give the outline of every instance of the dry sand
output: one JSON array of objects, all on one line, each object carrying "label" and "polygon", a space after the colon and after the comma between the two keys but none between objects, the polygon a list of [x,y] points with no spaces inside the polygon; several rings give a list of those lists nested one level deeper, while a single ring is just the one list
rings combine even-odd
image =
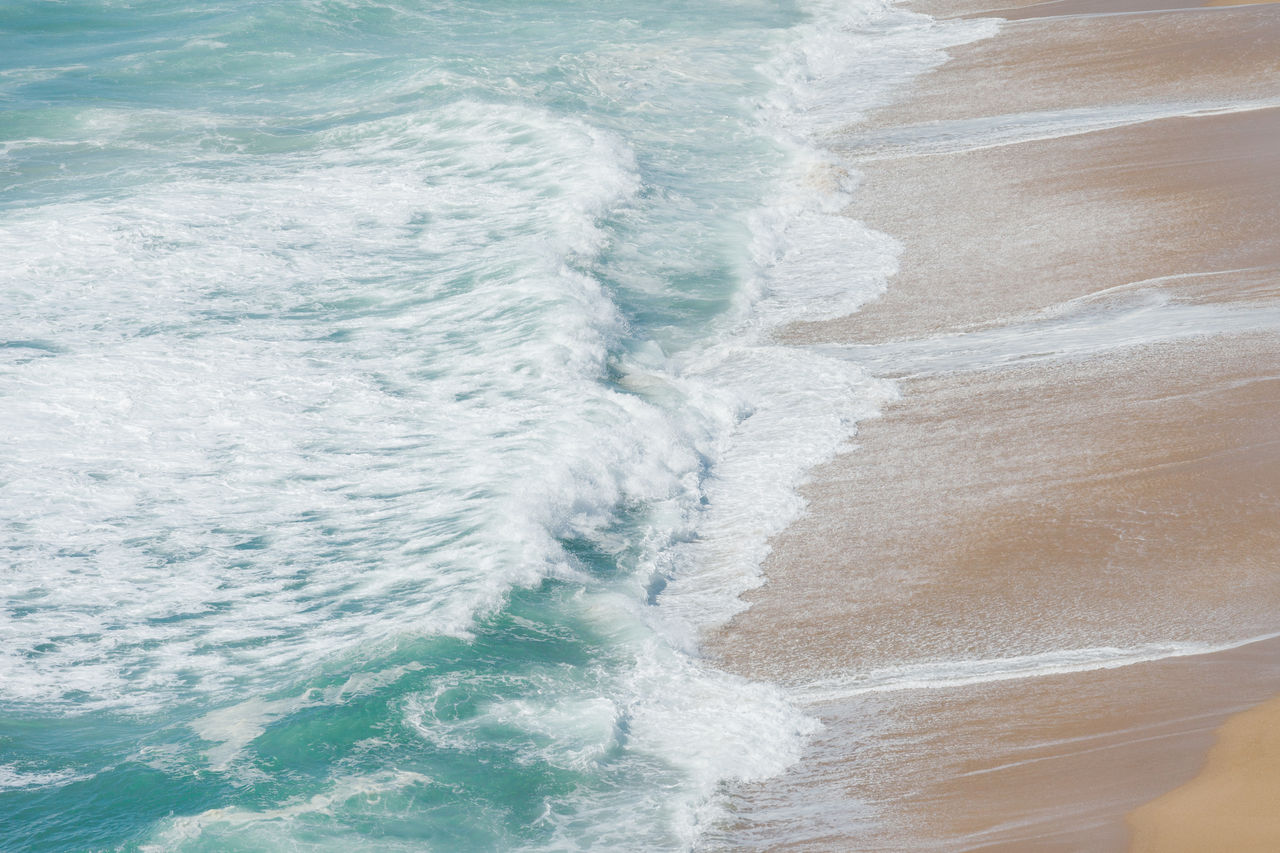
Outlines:
[{"label": "dry sand", "polygon": [[[956,50],[954,61],[916,83],[909,98],[839,140],[865,175],[852,215],[902,240],[902,268],[885,297],[847,319],[791,326],[783,340],[845,355],[901,380],[902,398],[860,429],[855,449],[813,473],[807,515],[776,539],[752,607],[708,642],[711,653],[732,670],[789,685],[827,725],[803,761],[782,779],[737,792],[738,820],[721,838],[725,847],[747,849],[1120,850],[1126,845],[1125,813],[1193,778],[1218,724],[1280,689],[1280,640],[1212,651],[1280,628],[1280,237],[1280,110],[1264,105],[1280,88],[1280,11],[1274,5],[1113,16],[1027,18],[991,40]],[[1242,771],[1238,747],[1223,746],[1202,779],[1136,813],[1137,849],[1236,850],[1236,845],[1166,847],[1161,832],[1213,839],[1217,799],[1238,787],[1274,793],[1280,760],[1261,756]],[[1090,121],[1179,111],[1192,101],[1206,109],[1248,109],[1091,129]],[[1259,730],[1247,716],[1227,727],[1222,744],[1239,744]],[[1169,821],[1197,801],[1199,836]],[[993,137],[993,130],[1037,126],[1029,139]]]}]

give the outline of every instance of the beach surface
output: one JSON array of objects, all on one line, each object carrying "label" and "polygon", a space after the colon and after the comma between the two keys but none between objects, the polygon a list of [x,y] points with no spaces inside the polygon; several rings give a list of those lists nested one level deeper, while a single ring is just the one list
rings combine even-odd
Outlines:
[{"label": "beach surface", "polygon": [[[736,792],[737,823],[724,831],[725,846],[755,849],[1124,850],[1141,850],[1280,849],[1278,828],[1251,816],[1249,802],[1274,802],[1277,750],[1247,750],[1280,711],[1274,701],[1229,723],[1200,777],[1217,726],[1280,690],[1280,572],[1280,440],[1280,237],[1279,6],[1064,1],[1038,4],[916,3],[927,14],[994,14],[1007,19],[997,37],[952,50],[950,61],[833,143],[862,174],[851,216],[901,241],[900,268],[883,297],[847,318],[790,325],[779,339],[852,360],[898,382],[902,397],[860,428],[854,447],[812,473],[805,516],[773,541],[764,586],[747,596],[752,607],[707,640],[711,655],[732,671],[781,683],[825,725],[804,758],[787,776]],[[1201,844],[1223,823],[1237,827],[1240,845]],[[1217,807],[1225,796],[1242,803],[1236,812]]]}]

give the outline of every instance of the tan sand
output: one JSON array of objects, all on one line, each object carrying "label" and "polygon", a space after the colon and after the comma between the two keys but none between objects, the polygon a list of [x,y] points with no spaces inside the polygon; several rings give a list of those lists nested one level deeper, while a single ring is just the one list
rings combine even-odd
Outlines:
[{"label": "tan sand", "polygon": [[1129,819],[1135,833],[1131,849],[1136,853],[1201,853],[1218,850],[1236,853],[1273,853],[1280,848],[1280,697],[1237,716],[1220,729],[1204,770],[1190,783],[1136,810]]},{"label": "tan sand", "polygon": [[[1277,631],[1280,600],[1280,237],[1280,109],[1147,122],[1058,138],[990,145],[972,119],[1018,112],[1160,104],[1196,97],[1219,106],[1280,90],[1280,14],[1272,7],[1021,21],[987,43],[970,46],[915,87],[912,99],[844,136],[846,150],[863,158],[864,184],[851,214],[903,241],[902,269],[885,298],[847,319],[794,325],[783,336],[790,343],[824,345],[902,380],[903,399],[860,428],[856,449],[813,472],[807,515],[776,539],[752,607],[708,642],[709,651],[731,670],[788,684],[827,724],[806,758],[782,779],[737,792],[738,820],[720,840],[729,849],[1121,850],[1126,842],[1124,813],[1191,779],[1222,720],[1280,690],[1280,641],[1111,669],[1093,669],[1111,655],[1168,655]],[[1008,680],[952,682],[993,670]],[[930,147],[942,120],[950,148]]]}]

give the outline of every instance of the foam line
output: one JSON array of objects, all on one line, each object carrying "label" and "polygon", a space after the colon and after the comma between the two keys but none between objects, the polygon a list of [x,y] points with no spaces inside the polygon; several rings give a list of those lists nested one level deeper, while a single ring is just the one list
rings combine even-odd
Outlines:
[{"label": "foam line", "polygon": [[[1022,24],[1029,20],[1046,20],[1050,18],[1055,21],[1100,18],[1134,17],[1152,15],[1162,15],[1175,13],[1184,14],[1214,14],[1240,10],[1242,6],[1253,5],[1246,1],[1236,5],[1190,7],[1186,6],[1111,12],[1087,12],[1047,16],[1035,19],[1013,20],[998,18],[1002,23]],[[1054,5],[1048,2],[1033,4],[1039,6]]]},{"label": "foam line", "polygon": [[862,695],[910,690],[956,688],[997,682],[1118,668],[1174,658],[1212,654],[1244,647],[1280,637],[1280,631],[1227,643],[1218,644],[1187,642],[1148,643],[1128,648],[1102,647],[1063,650],[1003,658],[931,662],[884,668],[809,682],[793,689],[793,696],[802,703],[811,704],[849,699]]},{"label": "foam line", "polygon": [[1071,300],[1027,320],[997,327],[873,345],[826,345],[815,348],[822,354],[850,359],[876,375],[910,378],[954,372],[990,369],[1053,360],[1087,357],[1111,350],[1185,338],[1250,332],[1280,327],[1280,309],[1250,304],[1200,304],[1180,302],[1153,288],[1143,288],[1102,300]]},{"label": "foam line", "polygon": [[425,788],[435,784],[431,778],[419,773],[403,770],[389,770],[382,773],[339,778],[328,791],[305,798],[300,797],[280,807],[258,811],[236,807],[214,808],[197,814],[173,817],[162,823],[155,842],[142,844],[139,849],[147,853],[171,850],[200,837],[207,827],[217,824],[234,827],[258,824],[273,824],[285,828],[298,817],[309,815],[331,815],[346,802],[358,798],[373,801],[386,794],[414,788]]},{"label": "foam line", "polygon": [[0,764],[0,792],[19,790],[35,790],[59,787],[89,778],[91,774],[84,774],[68,769],[41,772],[27,770],[12,764]]},{"label": "foam line", "polygon": [[1035,141],[1062,138],[1174,118],[1206,117],[1280,108],[1280,100],[1266,99],[1226,103],[1184,102],[1144,104],[1125,104],[1057,110],[1049,110],[933,122],[870,131],[850,136],[839,145],[843,152],[861,162],[960,153]]}]

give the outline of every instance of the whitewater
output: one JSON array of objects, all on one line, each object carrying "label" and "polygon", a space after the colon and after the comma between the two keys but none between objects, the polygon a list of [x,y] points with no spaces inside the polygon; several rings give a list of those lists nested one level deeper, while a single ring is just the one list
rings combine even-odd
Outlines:
[{"label": "whitewater", "polygon": [[794,488],[897,392],[855,356],[778,346],[769,335],[787,322],[844,315],[880,293],[897,266],[895,241],[839,215],[858,179],[824,141],[943,58],[942,48],[987,35],[987,23],[933,21],[874,0],[770,4],[400,2],[19,0],[0,19],[0,649],[0,846],[7,850],[687,850],[709,843],[723,823],[726,786],[782,772],[816,726],[782,690],[719,672],[698,656],[698,634],[737,613],[775,534],[804,510]]}]

